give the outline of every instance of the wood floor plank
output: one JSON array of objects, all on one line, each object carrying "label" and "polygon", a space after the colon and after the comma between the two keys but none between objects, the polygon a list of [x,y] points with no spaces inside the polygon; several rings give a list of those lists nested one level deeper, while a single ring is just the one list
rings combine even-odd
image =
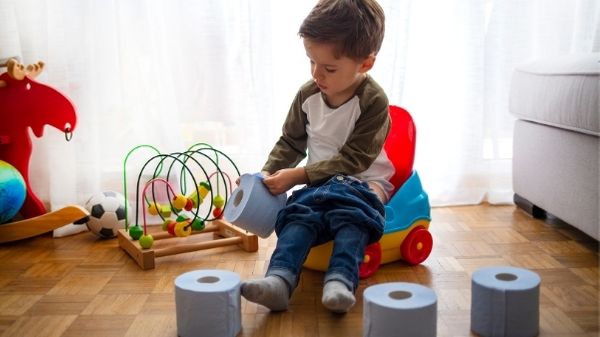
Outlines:
[{"label": "wood floor plank", "polygon": [[100,294],[94,297],[94,298],[84,310],[81,314],[85,315],[118,315],[122,314],[127,315],[136,315],[140,313],[149,296],[148,294],[132,294],[123,293],[116,295],[108,295]]},{"label": "wood floor plank", "polygon": [[43,297],[40,295],[34,295],[12,294],[0,294],[0,315],[10,315],[19,316],[23,315],[34,305]]},{"label": "wood floor plank", "polygon": [[0,336],[4,336],[4,332],[14,324],[17,320],[19,316],[6,316],[0,315]]},{"label": "wood floor plank", "polygon": [[71,273],[57,283],[47,294],[60,295],[74,295],[78,294],[87,295],[91,295],[98,294],[111,279],[111,275],[87,275],[79,273]]},{"label": "wood floor plank", "polygon": [[140,336],[149,337],[153,337],[176,336],[177,334],[176,317],[174,312],[169,313],[159,314],[141,314],[136,316],[133,322],[124,337],[136,337]]},{"label": "wood floor plank", "polygon": [[39,299],[26,313],[26,315],[34,316],[47,315],[77,315],[81,314],[94,298],[94,295],[83,295],[80,294],[76,295],[46,295]]},{"label": "wood floor plank", "polygon": [[590,267],[586,268],[570,268],[570,271],[574,274],[578,276],[587,283],[592,285],[595,286],[595,289],[598,289],[599,280],[600,280],[599,272],[597,267]]},{"label": "wood floor plank", "polygon": [[79,315],[75,321],[68,328],[61,337],[122,337],[126,334],[136,317],[135,315],[125,315],[122,314],[118,315]]},{"label": "wood floor plank", "polygon": [[3,334],[3,336],[37,337],[41,336],[50,337],[61,337],[68,328],[77,317],[76,315],[42,315],[40,316],[20,316]]}]

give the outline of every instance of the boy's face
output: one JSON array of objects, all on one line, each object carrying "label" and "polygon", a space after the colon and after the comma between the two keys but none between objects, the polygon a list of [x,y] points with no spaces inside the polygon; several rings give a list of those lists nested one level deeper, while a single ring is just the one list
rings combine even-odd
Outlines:
[{"label": "boy's face", "polygon": [[364,60],[358,61],[345,56],[335,58],[335,45],[330,43],[324,43],[316,42],[308,38],[304,38],[303,41],[307,56],[310,60],[312,77],[320,89],[325,95],[329,104],[336,106],[341,105],[353,95],[355,90],[365,77],[365,73],[372,67],[374,60],[374,56],[370,56]]}]

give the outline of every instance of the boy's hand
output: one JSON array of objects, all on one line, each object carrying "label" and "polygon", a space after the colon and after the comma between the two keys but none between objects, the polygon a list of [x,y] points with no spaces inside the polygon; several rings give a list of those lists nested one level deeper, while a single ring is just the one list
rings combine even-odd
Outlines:
[{"label": "boy's hand", "polygon": [[277,171],[271,175],[267,176],[263,179],[263,182],[272,195],[277,195],[283,193],[287,191],[296,185],[308,183],[308,178],[305,171],[303,167],[296,168],[284,169]]}]

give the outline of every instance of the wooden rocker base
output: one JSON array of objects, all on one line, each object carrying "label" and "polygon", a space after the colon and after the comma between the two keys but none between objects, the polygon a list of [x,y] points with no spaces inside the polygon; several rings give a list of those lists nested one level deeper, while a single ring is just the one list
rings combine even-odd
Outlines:
[{"label": "wooden rocker base", "polygon": [[[208,223],[202,231],[194,231],[191,236],[185,238],[172,236],[167,232],[161,230],[161,226],[151,226],[148,230],[154,239],[154,243],[151,249],[143,249],[137,240],[132,240],[125,229],[120,229],[117,234],[118,238],[119,246],[131,256],[143,270],[152,269],[155,267],[155,260],[157,257],[174,255],[189,252],[231,245],[237,245],[248,252],[254,252],[258,250],[258,237],[253,234],[249,234],[225,221],[221,220],[215,220]],[[208,241],[185,243],[195,236],[207,233],[213,233],[213,239]]]},{"label": "wooden rocker base", "polygon": [[9,242],[28,238],[46,233],[68,224],[82,221],[89,216],[88,210],[76,205],[71,205],[36,217],[8,223],[0,225],[0,243]]}]

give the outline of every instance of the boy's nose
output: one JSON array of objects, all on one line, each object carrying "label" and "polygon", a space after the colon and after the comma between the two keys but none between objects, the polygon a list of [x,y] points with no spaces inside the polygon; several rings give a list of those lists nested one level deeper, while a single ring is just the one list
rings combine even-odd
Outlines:
[{"label": "boy's nose", "polygon": [[319,81],[323,79],[323,75],[322,71],[318,70],[318,67],[314,67],[313,71],[312,72],[312,76],[314,80],[318,82]]}]

